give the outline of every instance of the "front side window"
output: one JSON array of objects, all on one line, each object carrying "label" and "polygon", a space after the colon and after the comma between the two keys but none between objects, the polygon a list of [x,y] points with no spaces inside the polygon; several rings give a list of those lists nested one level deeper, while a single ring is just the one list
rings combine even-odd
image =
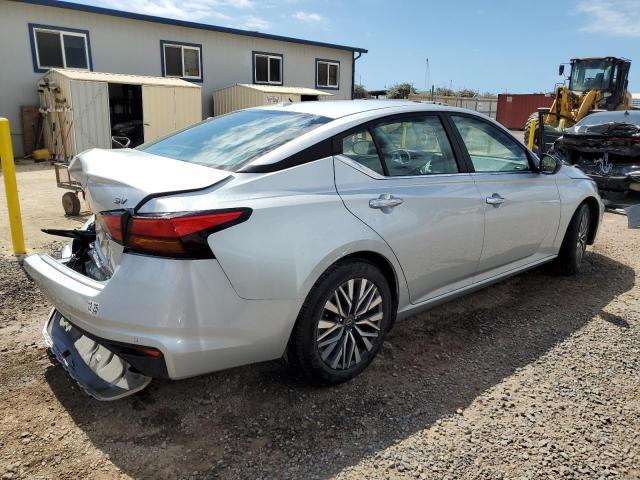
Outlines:
[{"label": "front side window", "polygon": [[343,137],[341,143],[341,154],[372,170],[380,175],[384,175],[382,164],[377,152],[375,144],[368,129],[363,127]]},{"label": "front side window", "polygon": [[476,172],[512,172],[529,170],[529,162],[523,147],[499,129],[484,120],[463,116],[452,115],[451,117],[455,126],[460,134],[468,152]]},{"label": "front side window", "polygon": [[438,116],[428,115],[423,117],[409,118],[389,121],[377,124],[372,130],[390,176],[406,176],[444,174],[452,174],[460,172],[445,130]]},{"label": "front side window", "polygon": [[283,56],[278,54],[254,53],[254,83],[260,83],[282,85],[282,66]]},{"label": "front side window", "polygon": [[244,110],[213,118],[149,144],[141,145],[139,149],[149,153],[188,162],[225,170],[235,171],[245,164],[330,121],[327,117],[302,113],[267,110]]},{"label": "front side window", "polygon": [[193,44],[182,44],[161,41],[163,58],[164,76],[169,77],[175,77],[193,80],[202,80],[201,55],[201,46]]},{"label": "front side window", "polygon": [[30,25],[32,42],[34,55],[34,69],[37,71],[45,71],[51,68],[69,68],[85,70],[90,70],[90,58],[89,51],[88,32],[77,30],[67,30],[55,27],[50,27]]},{"label": "front side window", "polygon": [[339,62],[320,60],[316,60],[316,87],[329,88],[339,88]]}]

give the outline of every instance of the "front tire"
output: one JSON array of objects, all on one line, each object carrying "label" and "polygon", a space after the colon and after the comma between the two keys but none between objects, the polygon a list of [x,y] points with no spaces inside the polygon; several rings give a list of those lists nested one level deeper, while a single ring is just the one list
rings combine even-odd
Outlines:
[{"label": "front tire", "polygon": [[318,383],[335,384],[346,381],[358,375],[368,366],[379,351],[394,314],[391,290],[385,277],[375,265],[363,260],[352,260],[332,266],[316,283],[301,308],[290,342],[288,356],[297,367],[312,380]]},{"label": "front tire", "polygon": [[587,246],[590,228],[590,212],[589,208],[586,204],[582,204],[575,212],[570,222],[558,256],[556,260],[556,266],[559,273],[568,276],[578,274],[581,270]]}]

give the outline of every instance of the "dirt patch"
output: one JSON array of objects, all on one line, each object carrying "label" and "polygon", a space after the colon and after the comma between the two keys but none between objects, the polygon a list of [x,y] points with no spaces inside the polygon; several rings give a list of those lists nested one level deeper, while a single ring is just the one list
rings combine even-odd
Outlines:
[{"label": "dirt patch", "polygon": [[[76,228],[82,225],[89,215],[88,208],[81,195],[81,215],[74,217],[65,217],[61,197],[66,190],[57,188],[54,168],[48,162],[38,163],[28,160],[24,160],[16,162],[16,173],[26,246],[28,250],[35,251],[52,242],[52,236],[40,232],[41,228]],[[5,200],[4,182],[0,181],[0,254],[12,255],[11,237]]]}]

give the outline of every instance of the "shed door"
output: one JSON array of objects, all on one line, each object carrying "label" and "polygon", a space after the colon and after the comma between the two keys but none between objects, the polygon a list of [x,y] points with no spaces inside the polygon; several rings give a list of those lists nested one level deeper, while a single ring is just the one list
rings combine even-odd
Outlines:
[{"label": "shed door", "polygon": [[[70,92],[73,117],[73,125],[70,130],[75,132],[75,152],[79,153],[90,148],[111,148],[111,134],[108,85],[106,82],[84,81],[70,81]],[[64,134],[69,135],[69,131]]]},{"label": "shed door", "polygon": [[175,92],[173,87],[150,85],[144,85],[142,88],[143,112],[144,134],[144,141],[147,142],[154,140],[176,130],[175,109]]},{"label": "shed door", "polygon": [[178,87],[174,89],[175,93],[175,129],[181,129],[202,121],[202,96],[200,88],[182,88]]}]

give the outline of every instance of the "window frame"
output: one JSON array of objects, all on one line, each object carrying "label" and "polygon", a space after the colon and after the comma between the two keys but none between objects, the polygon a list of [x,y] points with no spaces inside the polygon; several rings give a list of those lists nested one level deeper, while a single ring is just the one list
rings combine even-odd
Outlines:
[{"label": "window frame", "polygon": [[[317,58],[315,60],[315,89],[332,90],[340,90],[340,61],[336,60],[333,60]],[[322,85],[318,83],[319,64],[321,63],[327,64],[327,85]],[[337,76],[337,85],[329,85],[329,65],[336,65],[338,69]]]},{"label": "window frame", "polygon": [[[253,84],[262,85],[271,85],[282,86],[284,79],[284,55],[282,54],[270,52],[252,51]],[[257,64],[256,59],[258,56],[267,58],[267,76],[268,78],[266,82],[257,80]],[[278,59],[280,62],[280,82],[275,82],[270,80],[271,76],[271,59]]]},{"label": "window frame", "polygon": [[[518,174],[524,174],[539,173],[538,165],[532,155],[526,147],[512,135],[509,131],[490,122],[480,116],[464,112],[446,112],[445,117],[450,129],[457,144],[457,147],[461,153],[464,162],[469,173],[480,175]],[[471,118],[489,125],[491,129],[501,132],[506,134],[508,138],[512,139],[517,147],[521,149],[528,161],[529,169],[525,170],[499,171],[476,171],[465,143],[452,118],[454,116]]]},{"label": "window frame", "polygon": [[[89,71],[93,71],[93,67],[91,51],[90,34],[88,30],[79,29],[49,25],[42,24],[28,23],[28,28],[31,48],[33,67],[35,73],[45,73],[50,70],[56,68],[71,68],[75,70]],[[42,66],[40,62],[37,40],[36,36],[36,32],[57,33],[59,37],[62,54],[63,66]],[[71,67],[67,67],[64,39],[64,35],[80,37],[84,38],[87,68]]]},{"label": "window frame", "polygon": [[[471,173],[452,129],[452,125],[448,121],[444,112],[436,111],[419,111],[415,112],[403,113],[389,115],[373,119],[348,129],[332,137],[332,147],[334,155],[342,155],[342,142],[343,138],[356,132],[362,130],[367,129],[372,138],[384,172],[384,176],[379,175],[378,173],[350,158],[345,156],[351,163],[360,167],[361,171],[378,180],[410,179],[421,178],[429,178],[459,175],[466,175]],[[389,171],[380,146],[372,129],[378,124],[426,117],[427,116],[435,116],[440,120],[449,142],[459,171],[456,173],[438,173],[426,175],[413,175],[393,176],[389,175]]]},{"label": "window frame", "polygon": [[[202,48],[201,44],[164,40],[160,40],[161,60],[161,76],[167,78],[178,78],[193,82],[203,82],[203,71]],[[167,75],[165,48],[168,47],[180,47],[181,51],[182,72],[182,76]],[[199,76],[185,76],[184,53],[185,49],[195,50],[198,52]]]}]

